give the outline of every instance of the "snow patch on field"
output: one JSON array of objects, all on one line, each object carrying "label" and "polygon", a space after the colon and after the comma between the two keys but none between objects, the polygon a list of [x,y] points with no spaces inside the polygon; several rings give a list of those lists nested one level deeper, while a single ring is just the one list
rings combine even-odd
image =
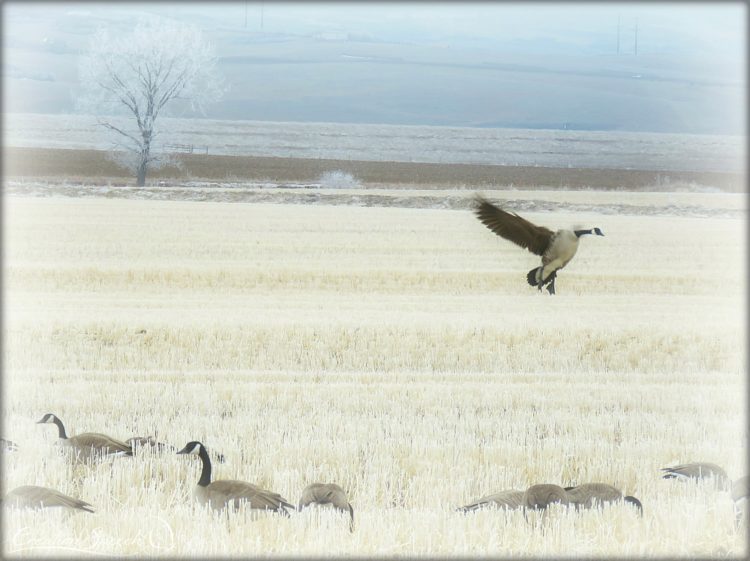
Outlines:
[{"label": "snow patch on field", "polygon": [[[143,187],[78,183],[57,183],[17,181],[8,181],[5,190],[7,196],[109,198],[143,200],[186,201],[320,205],[465,210],[473,208],[473,189],[429,190],[387,188],[342,188],[320,183],[226,182],[187,182],[176,185],[162,184]],[[746,215],[745,196],[738,194],[689,192],[678,193],[588,191],[526,191],[511,189],[492,191],[491,198],[502,199],[503,207],[518,212],[538,212],[567,211],[582,213],[593,212],[611,215],[656,215],[698,217],[740,218]]]}]

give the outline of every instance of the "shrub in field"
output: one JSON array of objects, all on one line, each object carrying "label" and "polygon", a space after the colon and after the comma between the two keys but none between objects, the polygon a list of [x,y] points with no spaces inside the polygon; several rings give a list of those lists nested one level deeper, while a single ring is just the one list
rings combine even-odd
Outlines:
[{"label": "shrub in field", "polygon": [[[139,165],[139,154],[126,149],[113,149],[106,152],[106,158],[117,166],[126,170],[132,170]],[[178,171],[187,173],[182,161],[177,158],[172,154],[161,152],[156,153],[152,152],[150,158],[149,169],[154,171],[166,168],[173,168]]]},{"label": "shrub in field", "polygon": [[359,187],[361,186],[361,181],[349,173],[341,170],[334,170],[323,173],[320,177],[319,180],[321,187],[328,188],[336,188]]}]

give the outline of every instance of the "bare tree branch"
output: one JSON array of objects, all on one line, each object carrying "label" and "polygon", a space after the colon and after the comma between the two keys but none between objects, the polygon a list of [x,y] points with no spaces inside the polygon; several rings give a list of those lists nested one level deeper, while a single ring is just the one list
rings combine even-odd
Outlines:
[{"label": "bare tree branch", "polygon": [[142,142],[136,137],[132,135],[110,123],[102,121],[102,122],[97,123],[102,126],[118,133],[130,139],[140,148],[142,148]]},{"label": "bare tree branch", "polygon": [[215,72],[216,56],[196,28],[162,20],[152,19],[139,24],[130,35],[112,37],[105,31],[98,32],[91,43],[88,55],[81,62],[83,93],[80,104],[95,114],[107,114],[112,109],[127,113],[134,118],[137,133],[109,120],[99,124],[133,145],[127,149],[132,153],[133,171],[137,172],[139,185],[144,181],[149,164],[159,160],[158,147],[154,140],[160,135],[156,127],[159,115],[175,102],[179,106],[186,101],[194,108],[202,109],[205,103],[217,99],[223,92],[221,80]]}]

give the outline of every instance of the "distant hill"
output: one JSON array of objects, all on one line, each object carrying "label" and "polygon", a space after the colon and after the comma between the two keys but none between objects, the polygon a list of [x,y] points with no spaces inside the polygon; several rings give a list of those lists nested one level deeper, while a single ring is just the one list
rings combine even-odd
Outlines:
[{"label": "distant hill", "polygon": [[[493,49],[387,42],[374,37],[343,32],[300,35],[248,31],[240,27],[211,27],[207,32],[221,57],[219,67],[232,87],[224,99],[208,108],[206,118],[310,122],[331,122],[640,131],[689,133],[740,134],[744,132],[744,83],[738,79],[743,71],[725,61],[688,59],[674,55],[549,55],[518,52],[516,43],[500,43]],[[16,18],[8,22],[3,76],[5,112],[59,113],[73,111],[77,87],[77,56],[85,49],[88,34],[100,21],[72,10],[50,21],[42,34],[30,32],[32,23],[38,28],[40,20]]]}]

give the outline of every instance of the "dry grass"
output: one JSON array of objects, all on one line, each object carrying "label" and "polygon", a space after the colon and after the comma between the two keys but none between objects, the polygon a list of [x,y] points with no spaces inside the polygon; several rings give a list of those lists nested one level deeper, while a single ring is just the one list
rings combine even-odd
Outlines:
[{"label": "dry grass", "polygon": [[[10,197],[4,207],[5,283],[5,433],[22,447],[5,458],[5,487],[40,483],[84,499],[98,507],[96,515],[22,512],[5,518],[4,555],[280,555],[737,556],[747,551],[745,535],[734,531],[731,499],[707,485],[686,485],[659,479],[659,467],[695,459],[720,463],[735,478],[746,472],[744,345],[745,238],[743,220],[527,213],[528,217],[552,227],[577,223],[601,226],[607,237],[583,240],[580,254],[558,277],[558,296],[539,295],[524,282],[536,258],[493,236],[466,211]],[[269,487],[295,503],[304,485],[316,480],[339,482],[349,492],[358,528],[350,535],[345,519],[330,513],[301,513],[290,518],[234,516],[229,521],[195,508],[189,497],[199,471],[194,460],[178,455],[121,458],[90,467],[68,465],[54,453],[54,429],[33,423],[48,411],[60,415],[70,432],[99,431],[121,438],[154,433],[178,447],[195,438],[226,455],[228,463],[215,466],[217,477],[243,479]],[[606,480],[643,500],[644,519],[622,506],[582,514],[556,513],[546,530],[525,524],[521,513],[456,514],[453,508],[489,492],[544,482],[571,484]]]}]

